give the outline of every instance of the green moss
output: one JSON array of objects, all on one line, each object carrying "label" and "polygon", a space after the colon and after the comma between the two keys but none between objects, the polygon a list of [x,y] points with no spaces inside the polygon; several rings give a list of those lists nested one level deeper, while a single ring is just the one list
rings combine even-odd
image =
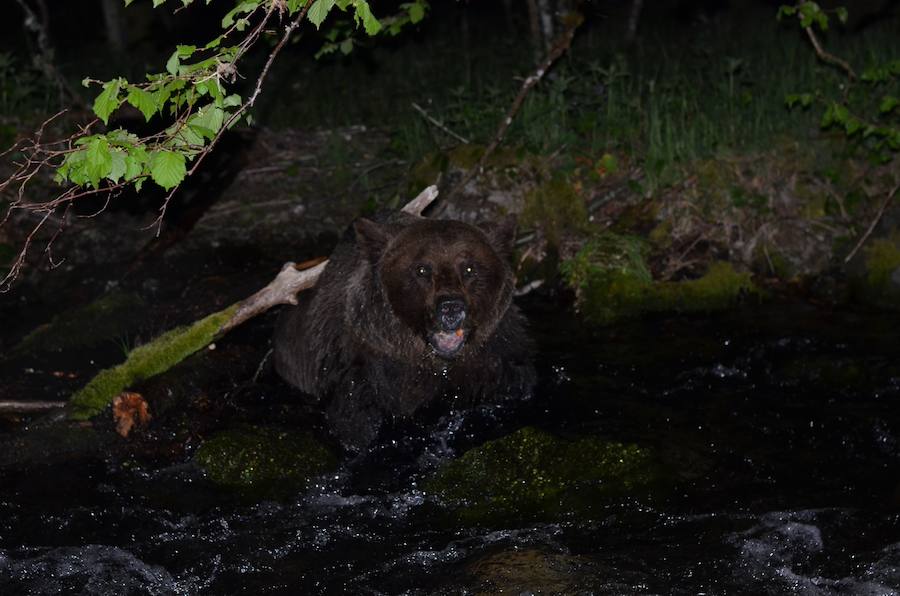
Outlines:
[{"label": "green moss", "polygon": [[892,275],[900,266],[900,249],[895,241],[887,239],[875,239],[865,250],[865,263],[866,273],[863,294],[867,301],[882,306],[890,306],[897,307],[900,296],[900,287],[892,281]]},{"label": "green moss", "polygon": [[259,496],[287,496],[309,487],[311,481],[316,477],[333,469],[337,464],[336,457],[309,433],[299,433],[249,426],[222,432],[205,441],[195,454],[194,461],[205,470],[209,479],[220,486]]},{"label": "green moss", "polygon": [[137,295],[119,292],[112,292],[83,307],[69,311],[56,317],[52,321],[37,328],[30,333],[14,348],[14,352],[54,351],[58,350],[96,346],[103,342],[123,337],[133,330],[138,321],[133,312],[144,308],[144,301]]},{"label": "green moss", "polygon": [[485,150],[484,146],[476,144],[465,144],[452,148],[447,154],[447,159],[450,165],[463,170],[469,170],[475,167],[480,160]]},{"label": "green moss", "polygon": [[527,194],[521,220],[523,227],[539,227],[551,245],[558,247],[565,232],[586,231],[588,223],[588,213],[584,202],[563,174],[555,174],[550,180]]},{"label": "green moss", "polygon": [[568,441],[527,426],[514,433],[471,450],[458,459],[446,465],[425,483],[425,488],[456,510],[460,517],[470,523],[508,518],[523,519],[558,519],[572,515],[590,515],[592,507],[603,501],[646,487],[660,475],[649,451],[641,447],[591,438]]},{"label": "green moss", "polygon": [[748,273],[737,272],[731,264],[723,262],[713,263],[705,275],[698,279],[673,282],[654,282],[643,258],[644,246],[639,238],[606,232],[593,238],[571,259],[562,264],[561,270],[567,282],[576,292],[578,308],[588,320],[600,324],[606,324],[652,312],[704,312],[720,310],[733,306],[743,295],[758,293]]},{"label": "green moss", "polygon": [[190,355],[212,342],[222,325],[231,318],[237,308],[236,304],[212,314],[188,327],[177,328],[166,333],[146,344],[132,350],[122,364],[100,372],[84,387],[73,395],[69,402],[71,418],[81,420],[89,418],[99,413],[121,391],[137,382],[164,372]]},{"label": "green moss", "polygon": [[682,312],[707,312],[726,309],[733,306],[743,295],[758,294],[749,272],[737,272],[729,262],[714,262],[701,278],[676,282],[667,282],[654,284],[655,291],[650,304],[651,310]]}]

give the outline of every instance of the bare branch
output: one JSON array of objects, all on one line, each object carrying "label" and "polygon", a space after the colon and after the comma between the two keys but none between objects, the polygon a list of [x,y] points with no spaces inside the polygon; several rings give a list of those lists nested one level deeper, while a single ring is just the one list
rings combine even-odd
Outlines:
[{"label": "bare branch", "polygon": [[825,62],[838,67],[846,73],[850,79],[854,81],[858,78],[855,72],[847,62],[828,52],[824,49],[811,26],[804,27],[804,28],[815,50],[818,57]]},{"label": "bare branch", "polygon": [[67,402],[63,401],[37,401],[15,400],[0,401],[0,413],[22,413],[41,412],[64,407]]},{"label": "bare branch", "polygon": [[885,199],[882,203],[875,217],[870,224],[866,231],[851,251],[844,259],[844,264],[849,263],[870,236],[881,219],[891,200],[900,188],[900,184],[898,184],[888,193]]},{"label": "bare branch", "polygon": [[444,132],[465,144],[469,144],[469,140],[454,132],[441,122],[431,116],[420,106],[416,102],[412,102],[412,107],[424,117],[429,122]]},{"label": "bare branch", "polygon": [[539,83],[550,68],[569,48],[576,31],[583,21],[583,15],[576,14],[568,27],[554,44],[550,51],[534,72],[524,80],[520,89],[508,111],[500,123],[492,141],[485,150],[476,166],[470,169],[463,178],[448,195],[452,196],[461,189],[473,178],[482,173],[487,160],[501,143],[530,90]]}]

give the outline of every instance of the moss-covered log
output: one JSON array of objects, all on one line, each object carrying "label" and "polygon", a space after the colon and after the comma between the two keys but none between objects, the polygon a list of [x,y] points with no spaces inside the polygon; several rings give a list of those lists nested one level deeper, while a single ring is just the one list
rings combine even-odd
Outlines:
[{"label": "moss-covered log", "polygon": [[239,304],[234,305],[212,314],[189,326],[173,329],[150,342],[131,351],[123,363],[100,372],[84,387],[71,397],[69,404],[71,418],[81,420],[87,419],[99,413],[122,391],[137,382],[162,373],[192,354],[213,342],[220,330],[235,314]]}]

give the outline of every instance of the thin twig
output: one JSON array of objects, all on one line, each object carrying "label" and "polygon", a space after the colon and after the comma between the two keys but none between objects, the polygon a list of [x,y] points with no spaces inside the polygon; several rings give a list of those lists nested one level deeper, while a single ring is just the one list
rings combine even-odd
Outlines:
[{"label": "thin twig", "polygon": [[804,28],[819,58],[825,62],[840,68],[847,74],[850,79],[854,81],[858,78],[855,72],[847,62],[828,52],[823,48],[811,26]]},{"label": "thin twig", "polygon": [[501,121],[491,143],[487,147],[475,167],[471,168],[456,186],[448,195],[452,196],[466,185],[472,178],[482,173],[487,160],[500,144],[528,94],[542,79],[553,64],[567,51],[570,46],[576,30],[583,21],[583,16],[575,15],[572,22],[552,47],[550,51],[535,71],[523,81],[522,85],[505,116]]},{"label": "thin twig", "polygon": [[17,413],[40,412],[60,408],[65,406],[67,402],[63,401],[36,401],[14,400],[5,400],[0,402],[0,413]]},{"label": "thin twig", "polygon": [[888,194],[879,209],[875,217],[864,234],[844,260],[844,264],[849,263],[872,233],[880,220],[893,197],[900,188],[900,183],[898,183]]},{"label": "thin twig", "polygon": [[465,144],[469,144],[470,141],[450,129],[445,125],[431,116],[420,106],[416,102],[412,102],[412,107],[417,111],[429,122],[444,132]]}]

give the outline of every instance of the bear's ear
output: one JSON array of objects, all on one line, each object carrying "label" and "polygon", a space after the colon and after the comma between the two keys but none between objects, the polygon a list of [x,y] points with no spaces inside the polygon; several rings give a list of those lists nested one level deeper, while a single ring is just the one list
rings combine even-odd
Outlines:
[{"label": "bear's ear", "polygon": [[497,252],[503,257],[507,259],[512,257],[516,233],[517,220],[515,215],[507,215],[497,222],[487,222],[478,225],[486,235]]},{"label": "bear's ear", "polygon": [[377,262],[381,255],[384,251],[390,239],[390,235],[384,226],[366,218],[359,218],[353,224],[356,237],[356,241],[362,252],[373,263]]}]

